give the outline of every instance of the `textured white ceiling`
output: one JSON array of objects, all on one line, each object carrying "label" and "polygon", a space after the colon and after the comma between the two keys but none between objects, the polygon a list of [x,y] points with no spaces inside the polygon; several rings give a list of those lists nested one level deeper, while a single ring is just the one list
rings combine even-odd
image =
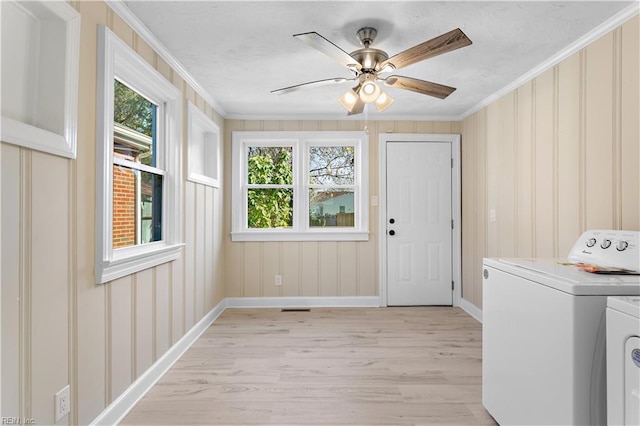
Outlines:
[{"label": "textured white ceiling", "polygon": [[271,90],[311,81],[336,77],[351,77],[350,72],[320,52],[293,38],[293,34],[316,31],[348,52],[361,48],[355,32],[363,26],[374,26],[379,32],[372,47],[384,50],[391,56],[415,45],[458,27],[473,41],[472,45],[404,68],[393,73],[456,87],[457,91],[444,100],[392,88],[385,89],[395,98],[395,103],[379,117],[374,108],[369,109],[368,118],[448,118],[460,116],[580,38],[631,4],[639,4],[633,1],[580,1],[558,2],[536,1],[505,2],[465,1],[335,1],[126,1],[126,5],[223,108],[229,118],[343,118],[347,114],[336,100],[352,83],[318,87],[283,95],[270,94]]}]

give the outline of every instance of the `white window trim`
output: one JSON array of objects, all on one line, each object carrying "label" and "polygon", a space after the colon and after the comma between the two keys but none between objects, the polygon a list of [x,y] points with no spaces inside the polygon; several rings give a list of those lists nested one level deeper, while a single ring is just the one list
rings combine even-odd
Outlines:
[{"label": "white window trim", "polygon": [[[220,127],[190,101],[188,101],[187,108],[187,118],[188,122],[187,133],[187,142],[188,156],[187,167],[187,180],[198,183],[217,188],[220,188]],[[194,171],[194,164],[197,162],[213,162],[214,169],[211,174],[203,173],[198,173]],[[196,158],[193,144],[202,141],[205,152],[200,152],[201,156]]]},{"label": "white window trim", "polygon": [[[30,53],[35,56],[34,60],[38,65],[37,73],[41,79],[49,84],[63,86],[63,104],[64,112],[61,125],[61,133],[54,132],[7,116],[2,116],[0,128],[2,141],[32,149],[68,158],[75,159],[77,151],[77,110],[79,54],[81,18],[79,13],[70,5],[66,2],[54,1],[44,1],[22,2],[10,2],[24,11],[28,16],[36,21],[38,30],[30,35],[44,39],[49,43],[58,43],[64,47],[64,60],[59,63],[52,63],[38,55],[39,51]],[[58,22],[62,23],[65,28],[64,35],[50,30],[50,26],[46,25],[47,21]],[[51,82],[51,75],[54,75],[49,67],[57,67],[62,68],[61,73],[57,68],[55,73],[62,77],[59,81]],[[21,66],[22,64],[3,63],[3,67]],[[29,81],[30,85],[37,85],[38,81]]]},{"label": "white window trim", "polygon": [[[96,283],[100,284],[164,263],[177,259],[181,256],[183,247],[181,231],[182,215],[181,173],[182,93],[106,27],[100,26],[98,32],[98,82],[97,125],[96,234]],[[163,105],[164,112],[158,132],[158,138],[164,138],[158,153],[158,159],[166,173],[163,185],[162,241],[116,249],[112,247],[113,205],[113,106],[114,96],[113,81],[117,77],[158,105]]]},{"label": "white window trim", "polygon": [[[232,241],[367,241],[369,237],[369,168],[368,135],[362,131],[286,131],[282,132],[260,131],[237,131],[232,133],[232,230],[231,235]],[[294,146],[294,188],[305,193],[294,198],[294,227],[290,229],[247,229],[247,207],[243,186],[246,170],[245,147],[257,145]],[[307,228],[308,187],[306,181],[308,162],[306,146],[336,146],[347,145],[343,142],[355,145],[356,181],[354,195],[354,203],[356,211],[355,228]]]}]

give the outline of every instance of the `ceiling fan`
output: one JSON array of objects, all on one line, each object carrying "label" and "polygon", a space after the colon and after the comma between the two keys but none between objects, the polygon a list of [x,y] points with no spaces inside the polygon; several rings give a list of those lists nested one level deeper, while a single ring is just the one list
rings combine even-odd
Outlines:
[{"label": "ceiling fan", "polygon": [[324,53],[337,62],[345,66],[355,75],[352,79],[339,77],[309,82],[274,90],[271,93],[283,94],[310,87],[350,81],[358,82],[356,86],[344,93],[338,100],[347,110],[349,115],[359,114],[363,111],[366,103],[374,103],[378,111],[382,112],[393,103],[393,99],[381,89],[377,82],[382,82],[387,86],[411,91],[443,99],[457,89],[449,86],[404,76],[394,75],[383,78],[379,74],[390,72],[459,48],[472,44],[471,40],[458,28],[431,39],[390,57],[384,51],[370,47],[377,34],[377,29],[370,27],[365,27],[358,30],[357,35],[363,47],[349,54],[335,44],[316,32],[311,32],[293,35],[295,38]]}]

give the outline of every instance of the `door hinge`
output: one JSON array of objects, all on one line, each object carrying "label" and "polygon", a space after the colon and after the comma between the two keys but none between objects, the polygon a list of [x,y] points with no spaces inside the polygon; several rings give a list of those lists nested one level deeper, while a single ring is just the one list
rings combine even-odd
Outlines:
[{"label": "door hinge", "polygon": [[451,288],[453,292],[454,289],[454,281],[452,281],[452,287]]},{"label": "door hinge", "polygon": [[455,159],[451,158],[451,168],[454,168],[454,160]]},{"label": "door hinge", "polygon": [[454,229],[454,221],[452,218],[451,223],[451,229]]}]

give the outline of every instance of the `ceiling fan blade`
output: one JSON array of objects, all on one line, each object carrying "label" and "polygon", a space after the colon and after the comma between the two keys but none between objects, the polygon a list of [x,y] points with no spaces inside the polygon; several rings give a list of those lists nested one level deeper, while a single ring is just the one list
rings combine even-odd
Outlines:
[{"label": "ceiling fan blade", "polygon": [[310,32],[306,33],[298,34],[292,36],[312,47],[322,52],[340,64],[351,69],[359,70],[362,68],[361,64],[353,58],[346,52],[332,42],[316,32]]},{"label": "ceiling fan blade", "polygon": [[459,28],[453,30],[401,52],[381,63],[379,68],[382,69],[389,64],[396,69],[402,68],[420,61],[464,47],[473,43]]},{"label": "ceiling fan blade", "polygon": [[442,99],[446,98],[457,89],[455,88],[440,84],[408,77],[392,75],[383,80],[387,86],[408,90]]},{"label": "ceiling fan blade", "polygon": [[281,94],[290,93],[296,91],[300,89],[305,89],[310,87],[321,86],[330,84],[339,83],[350,81],[354,81],[356,79],[350,79],[338,77],[337,78],[333,78],[304,83],[296,85],[274,90],[271,91],[271,93]]}]

